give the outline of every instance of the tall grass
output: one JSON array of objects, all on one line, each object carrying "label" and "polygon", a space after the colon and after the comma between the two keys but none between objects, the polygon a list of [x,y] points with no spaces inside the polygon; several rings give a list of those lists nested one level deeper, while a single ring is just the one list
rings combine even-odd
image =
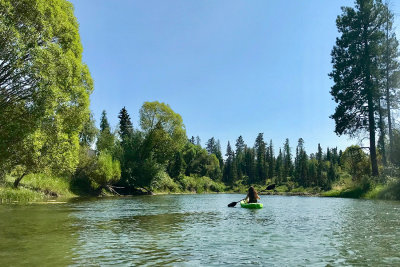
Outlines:
[{"label": "tall grass", "polygon": [[24,188],[14,188],[7,186],[5,187],[0,187],[0,203],[21,202],[26,202],[33,201],[42,200],[46,197],[45,196],[44,194],[40,192],[34,191]]},{"label": "tall grass", "polygon": [[16,177],[9,175],[6,176],[0,188],[0,198],[1,202],[27,202],[32,201],[43,200],[47,198],[56,197],[63,197],[67,198],[77,196],[70,191],[70,180],[65,177],[61,177],[53,176],[42,174],[29,174],[23,178],[18,188],[14,188],[13,183]]}]

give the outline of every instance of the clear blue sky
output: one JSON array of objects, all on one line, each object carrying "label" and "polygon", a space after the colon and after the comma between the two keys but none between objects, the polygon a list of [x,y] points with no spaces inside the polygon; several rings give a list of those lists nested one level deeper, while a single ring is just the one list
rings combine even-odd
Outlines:
[{"label": "clear blue sky", "polygon": [[358,142],[345,136],[339,138],[334,133],[334,121],[328,117],[334,112],[335,104],[329,93],[332,82],[327,75],[332,70],[330,53],[338,33],[334,22],[343,5],[353,6],[353,1],[347,0],[324,1],[318,0],[251,0],[156,0],[133,1],[129,0],[72,0],[80,27],[81,38],[84,50],[83,58],[88,65],[96,87],[91,97],[91,108],[98,124],[102,109],[106,109],[111,125],[115,128],[118,122],[117,114],[124,105],[130,114],[135,127],[138,127],[139,110],[144,101],[158,101],[168,103],[174,111],[182,115],[188,137],[200,135],[203,146],[210,137],[219,138],[224,154],[228,140],[233,144],[239,135],[243,136],[246,144],[253,146],[257,134],[262,132],[266,141],[273,140],[276,154],[286,138],[290,139],[291,147],[295,148],[299,136],[304,139],[307,152],[315,152],[319,142],[325,150],[327,146],[344,149],[347,145]]}]

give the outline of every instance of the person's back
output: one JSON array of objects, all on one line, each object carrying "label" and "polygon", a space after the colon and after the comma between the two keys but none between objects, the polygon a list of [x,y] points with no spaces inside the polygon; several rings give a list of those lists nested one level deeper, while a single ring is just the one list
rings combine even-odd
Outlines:
[{"label": "person's back", "polygon": [[254,188],[251,186],[248,191],[248,193],[246,197],[248,203],[257,203],[257,199],[261,199],[260,198]]}]

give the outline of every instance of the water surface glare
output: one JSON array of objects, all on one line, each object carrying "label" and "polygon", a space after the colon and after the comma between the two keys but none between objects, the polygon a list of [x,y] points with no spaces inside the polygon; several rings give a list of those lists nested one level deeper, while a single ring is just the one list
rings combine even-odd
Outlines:
[{"label": "water surface glare", "polygon": [[287,266],[400,266],[400,202],[342,199],[336,198],[260,196],[265,208],[258,210],[241,209],[239,205],[235,208],[228,208],[226,204],[241,199],[243,195],[229,194],[207,194],[205,195],[169,195],[95,199],[71,201],[63,204],[0,205],[0,266],[106,266],[110,265],[131,266],[161,265],[174,266],[239,266],[250,265]]}]

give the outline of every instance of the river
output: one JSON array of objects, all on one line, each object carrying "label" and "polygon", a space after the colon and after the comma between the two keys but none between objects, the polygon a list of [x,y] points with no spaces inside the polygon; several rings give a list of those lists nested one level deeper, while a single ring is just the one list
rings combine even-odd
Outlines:
[{"label": "river", "polygon": [[110,265],[133,266],[158,266],[162,265],[179,266],[237,266],[252,265],[285,266],[400,266],[400,202],[308,197],[260,196],[265,208],[258,210],[241,209],[239,204],[234,208],[228,208],[226,204],[241,199],[243,195],[229,194],[203,194],[201,195],[174,195],[142,196],[119,198],[79,199],[57,204],[0,205],[0,266],[106,266]]}]

